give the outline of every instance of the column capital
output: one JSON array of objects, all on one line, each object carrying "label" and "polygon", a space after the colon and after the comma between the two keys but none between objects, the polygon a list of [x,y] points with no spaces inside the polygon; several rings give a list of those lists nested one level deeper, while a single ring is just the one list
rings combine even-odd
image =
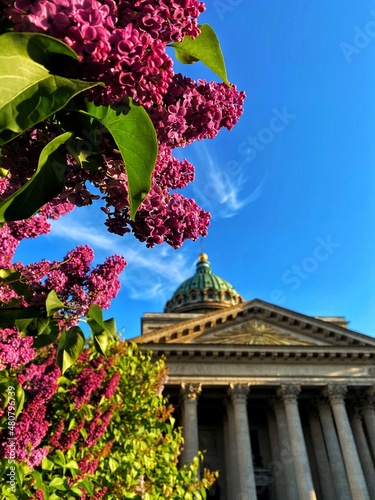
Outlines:
[{"label": "column capital", "polygon": [[344,404],[344,398],[347,392],[347,386],[344,384],[328,384],[323,390],[323,394],[328,397],[331,403],[331,404],[340,403]]},{"label": "column capital", "polygon": [[301,390],[301,389],[300,385],[294,384],[284,384],[279,387],[278,387],[276,392],[278,396],[284,400],[284,402],[287,401],[297,401],[297,398]]},{"label": "column capital", "polygon": [[237,384],[231,383],[228,389],[228,395],[233,404],[241,402],[247,403],[247,399],[250,389],[249,384]]},{"label": "column capital", "polygon": [[195,401],[199,398],[198,397],[201,392],[202,388],[201,384],[188,383],[188,384],[183,383],[182,385],[181,383],[181,395],[184,401],[188,400],[189,401]]}]

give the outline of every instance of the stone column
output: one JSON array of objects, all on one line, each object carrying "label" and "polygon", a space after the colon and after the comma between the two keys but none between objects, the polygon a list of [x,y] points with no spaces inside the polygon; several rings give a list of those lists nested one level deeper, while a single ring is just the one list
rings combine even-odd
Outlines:
[{"label": "stone column", "polygon": [[317,412],[313,410],[310,414],[309,423],[318,472],[323,498],[325,499],[335,500],[336,498],[330,466],[326,451],[322,430]]},{"label": "stone column", "polygon": [[255,500],[257,499],[255,481],[253,466],[253,461],[250,438],[247,409],[247,399],[249,390],[249,386],[244,384],[231,384],[229,390],[229,395],[233,404],[235,429],[235,439],[237,451],[240,494],[236,500]]},{"label": "stone column", "polygon": [[350,420],[354,437],[356,444],[362,467],[365,476],[370,498],[375,499],[375,471],[373,462],[364,431],[362,424],[362,418],[357,408],[351,412]]},{"label": "stone column", "polygon": [[290,500],[298,500],[298,496],[294,470],[293,463],[295,459],[292,452],[288,427],[283,401],[276,397],[272,402],[275,414],[279,439],[279,449],[280,451],[279,456],[283,468],[282,473],[285,490],[285,494],[283,498]]},{"label": "stone column", "polygon": [[274,412],[270,409],[267,413],[267,418],[269,438],[271,447],[272,461],[269,465],[272,472],[272,477],[276,492],[276,498],[279,499],[287,498],[287,493],[285,484],[285,480],[284,467],[280,459],[280,454],[279,437],[278,433],[277,424]]},{"label": "stone column", "polygon": [[334,487],[336,492],[336,498],[339,500],[351,500],[351,497],[344,464],[341,451],[336,432],[331,410],[329,403],[325,398],[318,401],[318,409],[325,442],[330,464]]},{"label": "stone column", "polygon": [[312,500],[316,500],[316,495],[313,483],[305,442],[303,431],[298,408],[297,397],[300,391],[300,387],[296,385],[282,385],[278,390],[279,395],[281,396],[284,402],[288,426],[292,452],[295,459],[293,463],[295,472],[298,493],[300,499]]},{"label": "stone column", "polygon": [[183,416],[182,423],[183,429],[184,445],[182,455],[182,464],[190,463],[194,457],[198,455],[199,446],[198,429],[198,419],[197,410],[198,396],[201,391],[201,384],[182,384],[181,389],[181,393],[183,404]]},{"label": "stone column", "polygon": [[226,414],[224,422],[225,455],[226,473],[226,480],[228,500],[237,500],[239,495],[239,481],[237,461],[236,438],[235,432],[234,413],[233,405],[228,398],[225,402]]},{"label": "stone column", "polygon": [[347,389],[345,385],[327,385],[327,394],[331,404],[340,444],[342,451],[350,489],[352,496],[355,500],[370,500],[364,475],[361,466],[352,431],[349,422],[344,400],[344,396]]},{"label": "stone column", "polygon": [[372,451],[374,461],[375,459],[375,385],[366,391],[365,399],[363,401],[363,405],[362,412],[366,426],[367,433],[369,438],[370,448]]}]

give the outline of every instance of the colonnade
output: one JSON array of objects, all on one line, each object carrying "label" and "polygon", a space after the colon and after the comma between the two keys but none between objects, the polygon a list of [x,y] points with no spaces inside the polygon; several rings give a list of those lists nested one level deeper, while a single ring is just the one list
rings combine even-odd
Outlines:
[{"label": "colonnade", "polygon": [[[361,393],[360,404],[348,409],[345,400],[347,388],[344,384],[332,384],[316,390],[307,415],[302,423],[299,400],[302,386],[295,384],[285,384],[275,388],[267,406],[267,425],[272,457],[270,484],[274,484],[272,499],[285,500],[375,500],[375,387],[364,389]],[[227,500],[257,500],[257,494],[248,416],[251,411],[251,404],[248,400],[250,384],[230,384],[225,391],[225,416],[223,424],[224,435]],[[181,386],[182,406],[182,422],[184,437],[184,446],[181,463],[189,463],[198,452],[199,444],[198,404],[202,388],[200,384],[185,384]],[[305,441],[308,433],[309,442]]]}]

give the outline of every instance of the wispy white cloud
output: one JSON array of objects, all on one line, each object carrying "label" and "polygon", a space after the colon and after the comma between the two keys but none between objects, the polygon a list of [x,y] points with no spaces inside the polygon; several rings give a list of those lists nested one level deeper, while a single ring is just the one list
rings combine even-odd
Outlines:
[{"label": "wispy white cloud", "polygon": [[218,210],[210,208],[213,212],[214,217],[216,215],[222,218],[227,218],[235,216],[241,210],[250,203],[255,201],[261,196],[264,178],[253,191],[247,196],[242,195],[247,185],[245,177],[241,170],[237,171],[235,175],[232,171],[220,166],[220,161],[217,160],[204,142],[195,145],[199,150],[199,156],[203,158],[206,177],[204,191],[200,194],[206,197],[209,205],[219,204],[222,208]]},{"label": "wispy white cloud", "polygon": [[75,222],[69,214],[68,216],[52,222],[52,230],[51,235],[52,237],[57,236],[81,244],[88,244],[97,249],[107,250],[113,247],[113,240],[104,228],[99,228],[89,223],[84,225],[80,222]]},{"label": "wispy white cloud", "polygon": [[103,260],[103,256],[110,255],[114,253],[125,255],[128,265],[121,277],[122,286],[126,289],[129,297],[135,300],[167,300],[179,284],[193,273],[194,267],[193,263],[194,257],[183,249],[177,252],[166,245],[152,249],[148,249],[130,235],[126,234],[124,238],[108,233],[104,227],[87,221],[80,221],[68,215],[68,216],[53,223],[52,237],[60,237],[78,244],[87,244],[91,246],[99,260]]}]

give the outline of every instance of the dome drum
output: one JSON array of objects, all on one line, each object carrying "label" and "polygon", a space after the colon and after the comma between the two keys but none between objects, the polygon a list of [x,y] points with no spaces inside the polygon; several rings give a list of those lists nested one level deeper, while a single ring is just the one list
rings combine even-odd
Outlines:
[{"label": "dome drum", "polygon": [[216,275],[212,272],[210,264],[207,259],[206,254],[201,254],[197,265],[197,269],[195,275],[188,279],[180,285],[171,298],[166,304],[164,312],[206,312],[226,308],[243,302],[243,298],[238,293],[230,283]]}]

